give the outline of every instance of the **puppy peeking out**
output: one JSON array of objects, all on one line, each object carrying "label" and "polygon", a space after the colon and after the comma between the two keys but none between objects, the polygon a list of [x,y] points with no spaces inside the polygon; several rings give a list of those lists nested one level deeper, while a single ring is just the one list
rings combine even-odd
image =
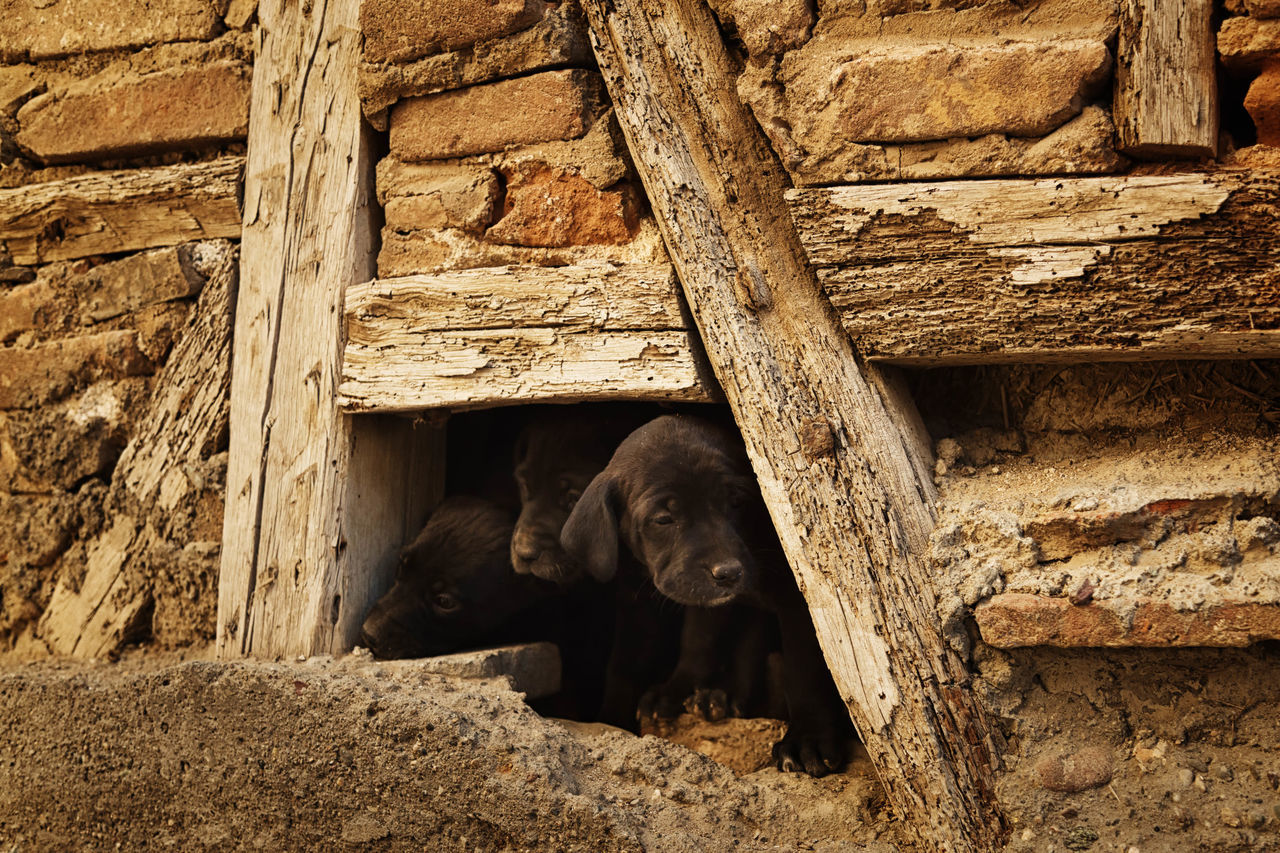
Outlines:
[{"label": "puppy peeking out", "polygon": [[659,591],[672,600],[694,607],[714,608],[733,603],[749,604],[776,615],[782,638],[784,686],[788,709],[788,732],[773,750],[778,769],[821,776],[844,765],[853,727],[825,664],[805,602],[787,565],[738,436],[710,422],[690,416],[662,416],[640,427],[621,442],[605,469],[589,482],[565,523],[559,541],[569,562],[565,570],[586,572],[600,582],[610,580],[619,570],[620,542],[644,568]]}]

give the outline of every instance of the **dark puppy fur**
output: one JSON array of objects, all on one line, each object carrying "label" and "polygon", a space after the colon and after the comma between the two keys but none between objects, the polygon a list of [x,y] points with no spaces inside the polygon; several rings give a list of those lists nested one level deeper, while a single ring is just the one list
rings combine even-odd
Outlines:
[{"label": "dark puppy fur", "polygon": [[451,652],[481,643],[493,643],[521,630],[516,618],[558,594],[555,586],[529,577],[518,577],[509,570],[508,552],[513,523],[510,512],[485,499],[456,495],[439,504],[414,542],[402,550],[396,583],[373,607],[363,623],[360,642],[380,658],[423,657]]},{"label": "dark puppy fur", "polygon": [[573,563],[599,580],[608,580],[619,570],[620,542],[646,568],[659,592],[683,604],[712,609],[732,602],[752,605],[776,614],[782,638],[788,733],[773,749],[780,770],[801,770],[818,777],[843,765],[852,726],[825,665],[807,609],[784,558],[738,436],[700,418],[664,416],[639,428],[621,443],[609,463],[582,494],[561,533],[561,544]]},{"label": "dark puppy fur", "polygon": [[518,574],[532,574],[547,580],[562,581],[574,579],[579,573],[568,565],[559,543],[560,531],[579,497],[596,474],[604,469],[618,444],[633,430],[652,417],[652,408],[614,404],[598,405],[557,406],[538,410],[531,416],[516,440],[514,476],[519,493],[520,511],[511,540],[511,564]]},{"label": "dark puppy fur", "polygon": [[600,706],[612,624],[612,595],[606,589],[587,584],[568,590],[553,583],[513,573],[508,560],[513,513],[487,499],[469,496],[447,497],[433,513],[414,542],[403,550],[397,578],[391,590],[378,600],[365,619],[359,641],[381,659],[424,657],[470,649],[521,642],[548,641],[560,647],[562,666],[562,691],[536,704],[540,712],[591,720]]},{"label": "dark puppy fur", "polygon": [[[535,412],[517,438],[514,474],[521,500],[521,509],[511,540],[510,561],[516,572],[570,585],[582,575],[569,562],[559,544],[559,532],[583,490],[606,465],[618,443],[636,427],[652,417],[653,408],[612,404],[556,407]],[[614,622],[602,700],[596,718],[611,725],[635,729],[637,705],[645,688],[667,677],[674,665],[678,649],[680,609],[655,594],[650,583],[638,572],[624,572],[610,588],[612,600],[603,606],[611,609]],[[600,620],[600,612],[581,612],[574,619]]]}]

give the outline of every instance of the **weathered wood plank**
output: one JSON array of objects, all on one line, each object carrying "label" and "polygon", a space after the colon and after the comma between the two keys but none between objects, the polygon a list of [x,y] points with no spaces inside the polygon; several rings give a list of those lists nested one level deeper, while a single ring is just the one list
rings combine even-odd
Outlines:
[{"label": "weathered wood plank", "polygon": [[442,472],[437,462],[440,427],[413,428],[409,421],[365,422],[342,415],[337,406],[344,287],[373,276],[372,160],[355,90],[359,43],[358,0],[339,0],[317,7],[275,0],[260,4],[246,174],[241,290],[237,301],[228,486],[219,587],[218,648],[220,655],[276,656],[343,652],[351,647],[368,607],[390,582],[399,545],[421,523],[424,506],[438,490]]},{"label": "weathered wood plank", "polygon": [[161,501],[159,494],[171,473],[206,461],[228,426],[231,364],[231,306],[235,293],[237,252],[226,243],[158,380],[138,431],[122,453],[113,473],[107,505],[114,514],[110,526],[88,544],[85,577],[75,585],[60,580],[41,619],[38,634],[48,649],[55,654],[82,657],[99,657],[114,654],[143,627],[138,623],[152,601],[152,590],[143,571],[149,550],[165,542],[171,507],[183,498],[180,490]]},{"label": "weathered wood plank", "polygon": [[966,667],[940,635],[926,555],[934,489],[920,462],[913,415],[859,360],[808,266],[784,204],[785,174],[735,91],[735,69],[710,10],[700,0],[585,0],[593,48],[709,356],[737,420],[780,538],[811,610],[826,658],[893,804],[935,850],[994,850],[1005,832],[993,790],[994,741],[980,707],[966,691]]},{"label": "weathered wood plank", "polygon": [[1216,79],[1215,35],[1212,0],[1184,0],[1170,3],[1159,0],[1123,0],[1120,4],[1120,18],[1113,113],[1121,151],[1137,157],[1216,157],[1219,128],[1219,112]]},{"label": "weathered wood plank", "polygon": [[410,411],[436,407],[467,408],[535,401],[547,402],[622,399],[705,401],[717,398],[716,384],[686,317],[672,266],[617,266],[607,263],[568,267],[500,267],[373,281],[348,289],[341,404],[349,411]]},{"label": "weathered wood plank", "polygon": [[239,237],[240,215],[237,206],[237,188],[245,158],[225,157],[209,162],[144,169],[100,172],[59,180],[0,190],[0,240],[18,265],[32,265],[99,254],[126,252],[208,238]]},{"label": "weathered wood plank", "polygon": [[1219,173],[1043,180],[1003,180],[797,190],[788,193],[793,215],[818,276],[862,354],[872,359],[915,365],[990,363],[1010,361],[1058,362],[1179,358],[1246,358],[1280,356],[1280,235],[1276,234],[1274,212],[1280,201],[1280,175]]}]

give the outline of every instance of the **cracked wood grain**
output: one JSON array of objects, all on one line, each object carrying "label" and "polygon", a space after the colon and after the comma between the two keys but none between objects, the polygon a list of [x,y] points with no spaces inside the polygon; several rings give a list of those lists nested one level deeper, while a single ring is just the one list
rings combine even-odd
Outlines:
[{"label": "cracked wood grain", "polygon": [[408,420],[345,416],[338,408],[343,288],[373,276],[372,163],[355,89],[359,44],[358,0],[330,0],[313,5],[276,0],[259,5],[245,194],[241,287],[237,303],[227,504],[219,592],[217,646],[222,657],[343,653],[351,648],[368,607],[390,583],[399,546],[418,525],[441,488],[441,427],[414,428]]},{"label": "cracked wood grain", "polygon": [[8,189],[0,189],[0,245],[6,248],[17,265],[34,265],[95,255],[120,253],[202,239],[239,237],[240,218],[237,206],[237,188],[245,158],[225,157],[208,162],[143,169],[99,172]]},{"label": "cracked wood grain", "polygon": [[[784,205],[785,174],[735,90],[736,71],[710,10],[699,0],[585,0],[593,48],[712,365],[733,410],[784,548],[815,619],[824,653],[890,799],[932,850],[996,850],[1006,830],[993,789],[994,734],[967,688],[966,666],[942,639],[926,561],[934,494],[913,406],[874,368],[860,362],[809,267]],[[815,422],[829,435],[814,445]]]},{"label": "cracked wood grain", "polygon": [[1247,358],[1280,356],[1280,241],[1275,237],[1274,212],[1280,200],[1280,176],[1264,173],[1215,172],[1133,177],[975,181],[797,190],[787,195],[804,244],[825,289],[862,354],[872,359],[911,365],[967,364],[1018,361],[1063,362],[1181,358]]},{"label": "cracked wood grain", "polygon": [[533,401],[637,400],[708,401],[718,397],[715,381],[690,328],[672,266],[598,264],[564,267],[496,267],[372,281],[348,289],[341,403],[348,411],[407,411],[438,407],[457,409]]}]

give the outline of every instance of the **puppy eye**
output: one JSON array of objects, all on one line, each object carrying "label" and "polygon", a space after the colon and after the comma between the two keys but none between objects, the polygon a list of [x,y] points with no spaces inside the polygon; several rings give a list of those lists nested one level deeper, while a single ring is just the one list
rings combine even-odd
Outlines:
[{"label": "puppy eye", "polygon": [[565,509],[572,510],[580,498],[582,493],[580,489],[570,488],[563,493],[563,501]]},{"label": "puppy eye", "polygon": [[663,526],[673,524],[675,520],[671,514],[667,513],[661,513],[650,518],[653,524]]},{"label": "puppy eye", "polygon": [[444,613],[451,613],[461,608],[460,602],[452,595],[448,593],[439,593],[432,597],[432,605],[438,611]]}]

